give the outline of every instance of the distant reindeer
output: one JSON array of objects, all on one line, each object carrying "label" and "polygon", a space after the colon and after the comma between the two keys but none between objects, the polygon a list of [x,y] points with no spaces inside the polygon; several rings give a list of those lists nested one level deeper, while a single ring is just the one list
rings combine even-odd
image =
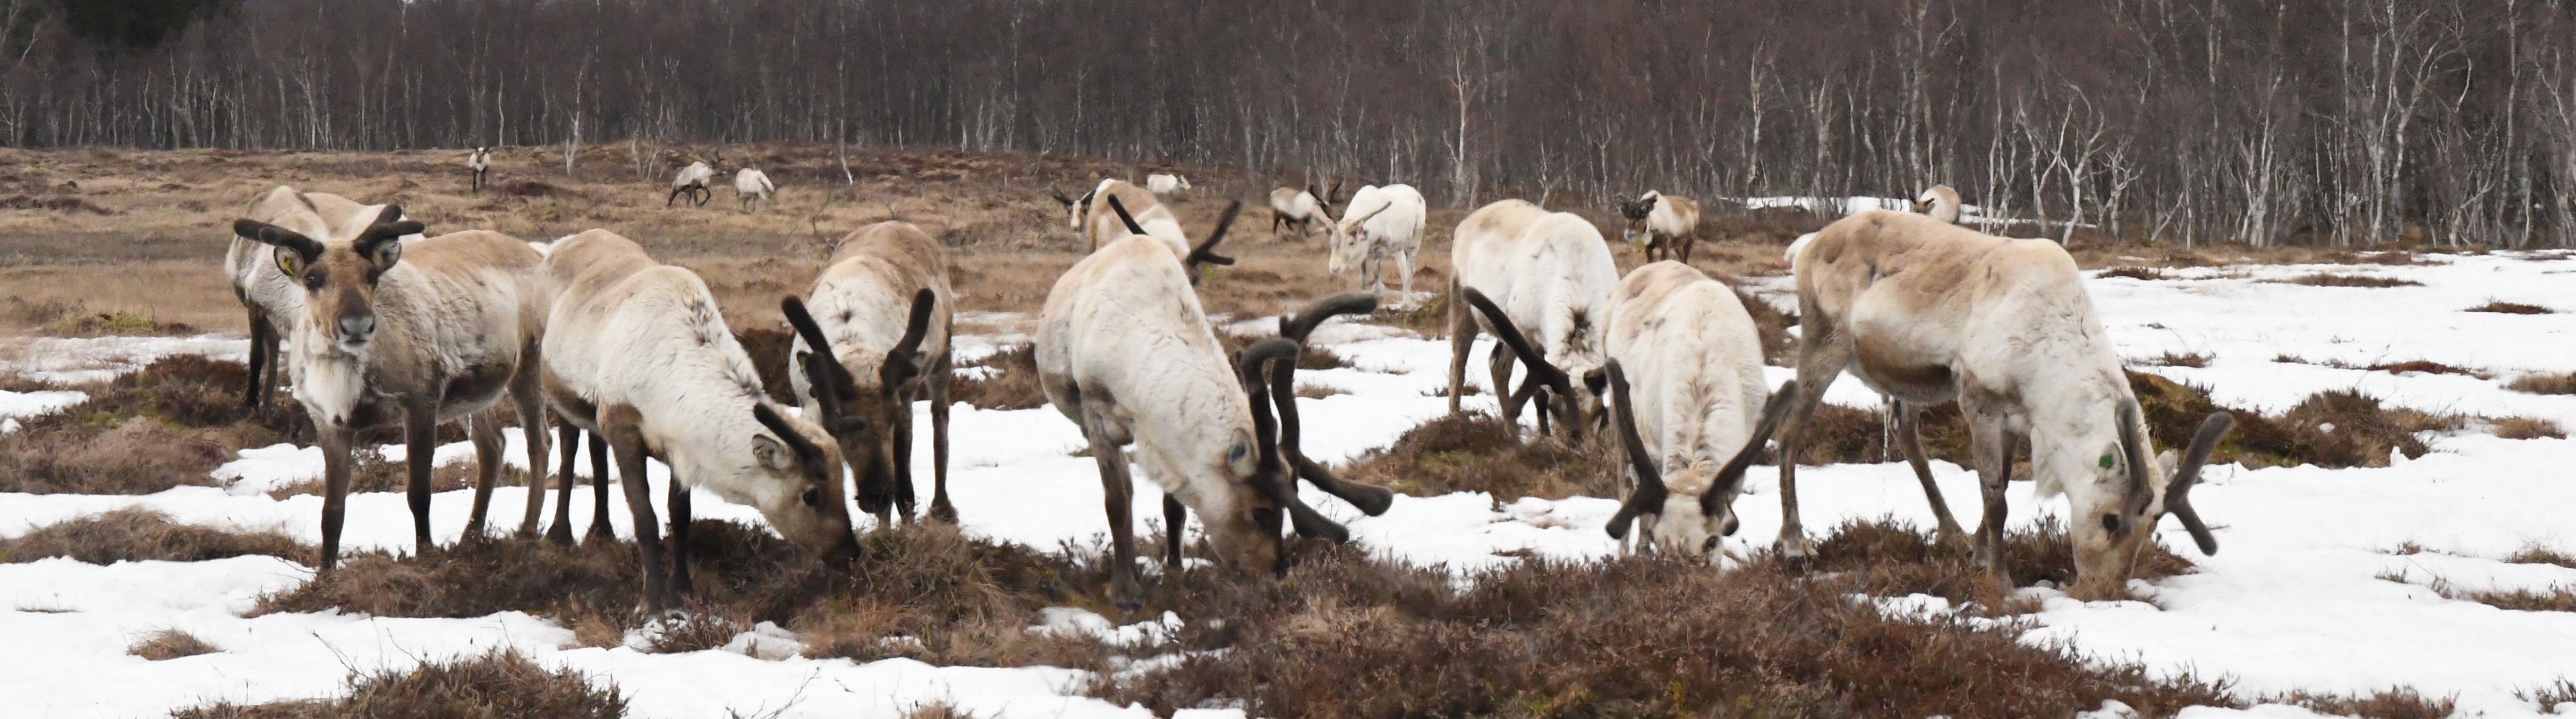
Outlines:
[{"label": "distant reindeer", "polygon": [[1147,188],[1154,194],[1158,196],[1164,196],[1191,189],[1191,185],[1186,178],[1176,174],[1156,173],[1148,176]]},{"label": "distant reindeer", "polygon": [[1317,221],[1330,222],[1329,214],[1335,201],[1333,197],[1342,185],[1337,179],[1328,191],[1317,193],[1311,182],[1305,190],[1286,187],[1276,188],[1270,195],[1269,203],[1273,213],[1273,225],[1271,229],[1275,237],[1282,227],[1293,227],[1299,239],[1304,239]]},{"label": "distant reindeer", "polygon": [[487,178],[490,165],[490,155],[487,147],[478,146],[469,155],[467,159],[467,165],[470,171],[472,191],[478,195],[481,188],[487,184]]},{"label": "distant reindeer", "polygon": [[1656,261],[1660,250],[1663,259],[1676,259],[1687,264],[1693,246],[1700,214],[1696,204],[1687,199],[1665,195],[1651,189],[1636,201],[1620,203],[1620,212],[1629,222],[1622,239],[1643,246],[1646,262]]},{"label": "distant reindeer", "polygon": [[706,161],[696,161],[681,170],[673,177],[671,194],[666,200],[666,207],[670,206],[678,197],[687,196],[693,198],[695,206],[704,206],[712,197],[711,183],[715,175],[714,169]]},{"label": "distant reindeer", "polygon": [[746,166],[736,174],[733,184],[743,208],[747,212],[752,211],[760,204],[765,204],[773,197],[776,188],[769,178],[760,170]]}]

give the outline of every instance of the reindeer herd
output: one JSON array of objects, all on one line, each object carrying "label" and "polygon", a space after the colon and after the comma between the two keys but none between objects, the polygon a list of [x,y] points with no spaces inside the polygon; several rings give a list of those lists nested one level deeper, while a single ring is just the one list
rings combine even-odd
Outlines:
[{"label": "reindeer herd", "polygon": [[[795,408],[772,402],[705,283],[688,269],[656,261],[638,243],[601,228],[540,244],[473,229],[429,237],[401,208],[278,186],[238,219],[225,265],[252,327],[250,405],[266,404],[281,372],[314,425],[326,464],[319,572],[334,571],[358,432],[399,426],[408,451],[408,496],[418,547],[429,548],[430,466],[438,424],[463,421],[479,462],[466,538],[480,538],[504,453],[498,406],[506,395],[525,435],[531,481],[517,536],[539,537],[550,446],[561,449],[550,541],[569,545],[578,438],[589,432],[595,538],[611,536],[607,480],[612,457],[643,562],[642,607],[668,612],[691,591],[686,546],[693,489],[757,509],[779,535],[842,565],[861,555],[845,481],[876,523],[958,520],[948,489],[955,258],[919,226],[890,220],[848,233],[805,295],[779,300],[795,336],[788,353]],[[1499,340],[1486,359],[1501,415],[1512,422],[1533,405],[1540,442],[1610,434],[1626,457],[1627,495],[1605,530],[1634,550],[1708,555],[1739,526],[1733,503],[1769,439],[1794,458],[1825,388],[1846,370],[1892,401],[1901,447],[1932,503],[1942,541],[1970,541],[1981,569],[2002,573],[2003,491],[2024,438],[2041,495],[2068,495],[2079,599],[2118,597],[2158,518],[2174,514],[2206,554],[2217,547],[2187,495],[2231,418],[2215,413],[2180,454],[2158,453],[2071,258],[2054,242],[1997,238],[1957,226],[1958,196],[1943,186],[1924,193],[1927,214],[1869,210],[1837,221],[1789,248],[1802,323],[1796,380],[1770,391],[1753,319],[1731,287],[1687,264],[1699,211],[1689,200],[1650,192],[1617,208],[1652,261],[1621,276],[1603,233],[1587,218],[1508,198],[1473,211],[1451,239],[1449,411],[1460,412],[1472,340],[1489,332]],[[1103,483],[1111,540],[1110,597],[1125,609],[1140,605],[1132,536],[1133,468],[1164,491],[1165,567],[1181,567],[1181,531],[1194,510],[1220,563],[1265,574],[1287,566],[1285,532],[1345,542],[1349,531],[1300,499],[1300,479],[1374,517],[1394,504],[1388,489],[1344,480],[1302,453],[1294,376],[1301,347],[1324,320],[1375,312],[1391,258],[1407,300],[1428,206],[1411,185],[1365,186],[1341,202],[1338,185],[1272,192],[1273,230],[1327,234],[1330,274],[1354,271],[1367,291],[1328,296],[1279,319],[1278,334],[1228,354],[1196,288],[1242,208],[1236,203],[1195,243],[1162,198],[1190,188],[1178,175],[1154,175],[1145,187],[1109,178],[1076,197],[1054,192],[1087,253],[1051,286],[1033,330],[1035,364],[1046,399],[1082,431]],[[1931,478],[1914,422],[1921,407],[1955,400],[1968,420],[1984,513],[1973,538],[1962,531]],[[1795,461],[1780,461],[1781,554],[1797,567],[1814,552],[1798,521]],[[934,479],[924,512],[912,479],[915,401],[930,405]],[[647,458],[668,466],[669,548],[645,481]],[[676,174],[669,199],[703,200],[715,170],[701,161]],[[736,179],[747,203],[775,192],[764,174],[745,166]],[[490,159],[478,148],[470,161],[478,189]]]}]

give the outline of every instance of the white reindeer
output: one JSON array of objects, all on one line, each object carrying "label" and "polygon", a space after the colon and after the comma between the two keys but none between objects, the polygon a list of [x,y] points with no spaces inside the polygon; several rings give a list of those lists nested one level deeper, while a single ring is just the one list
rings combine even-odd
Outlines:
[{"label": "white reindeer", "polygon": [[471,188],[474,193],[479,194],[480,188],[487,184],[487,178],[491,160],[487,147],[477,146],[468,156],[466,164],[469,169]]},{"label": "white reindeer", "polygon": [[[1069,207],[1069,226],[1086,240],[1086,252],[1095,251],[1100,247],[1131,234],[1148,235],[1169,245],[1178,253],[1187,256],[1193,251],[1177,217],[1154,193],[1122,180],[1107,179],[1077,199],[1066,198],[1061,192],[1054,192],[1055,199]],[[1232,264],[1230,260],[1216,264]]]},{"label": "white reindeer", "polygon": [[1359,269],[1361,283],[1380,293],[1384,290],[1382,271],[1385,260],[1391,256],[1396,260],[1401,277],[1402,297],[1410,299],[1414,257],[1419,251],[1427,214],[1427,204],[1421,194],[1410,185],[1394,184],[1386,186],[1364,186],[1353,195],[1341,220],[1328,224],[1331,235],[1327,272],[1336,277],[1353,268]]},{"label": "white reindeer", "polygon": [[1148,176],[1147,187],[1156,196],[1166,196],[1191,189],[1191,185],[1186,178],[1176,174],[1164,173],[1155,173]]},{"label": "white reindeer", "polygon": [[675,174],[670,195],[666,200],[666,208],[681,196],[691,197],[697,206],[704,206],[712,197],[710,186],[715,175],[714,169],[705,161],[695,161]]},{"label": "white reindeer", "polygon": [[400,421],[405,429],[409,469],[408,493],[418,547],[432,547],[429,531],[430,477],[438,423],[466,418],[479,463],[478,482],[465,537],[480,537],[504,448],[493,404],[507,391],[527,432],[531,498],[519,533],[532,536],[542,501],[546,439],[545,409],[539,388],[539,359],[549,292],[539,267],[542,257],[524,242],[493,232],[467,231],[406,243],[400,237],[420,233],[424,227],[388,205],[365,227],[316,239],[300,231],[253,219],[235,221],[236,235],[274,246],[273,259],[283,276],[297,278],[304,289],[301,311],[288,321],[293,394],[312,419],[326,460],[320,571],[334,567],[350,481],[352,440],[357,431]]},{"label": "white reindeer", "polygon": [[754,210],[760,204],[766,204],[774,195],[776,189],[774,184],[762,171],[749,167],[745,167],[737,172],[733,184],[743,209],[748,212]]},{"label": "white reindeer", "polygon": [[1953,188],[1945,184],[1936,184],[1919,195],[1914,204],[1915,211],[1946,223],[1957,224],[1961,218],[1962,205],[1959,193]]},{"label": "white reindeer", "polygon": [[[604,230],[590,230],[557,242],[545,259],[545,270],[560,287],[545,340],[546,397],[570,421],[607,439],[615,459],[643,561],[644,606],[655,613],[674,606],[690,589],[687,553],[692,488],[705,488],[723,499],[757,508],[779,534],[837,563],[852,561],[859,552],[844,498],[836,442],[815,422],[783,412],[769,401],[749,358],[723,320],[704,281],[685,268],[656,263],[634,242]],[[670,466],[668,504],[673,537],[668,578],[661,563],[662,545],[645,475],[648,456]],[[570,482],[558,488],[568,502]]]},{"label": "white reindeer", "polygon": [[1615,293],[1606,336],[1609,381],[1617,423],[1637,480],[1627,501],[1606,529],[1613,537],[1625,539],[1629,518],[1641,518],[1646,547],[1704,555],[1739,525],[1731,509],[1745,471],[1771,433],[1789,403],[1765,397],[1761,345],[1755,324],[1732,288],[1679,261],[1661,261],[1641,266],[1622,279]]},{"label": "white reindeer", "polygon": [[[1375,300],[1362,294],[1332,297],[1283,322],[1283,340],[1267,340],[1246,350],[1239,366],[1229,364],[1209,325],[1180,254],[1151,237],[1130,237],[1112,242],[1074,265],[1054,284],[1039,317],[1034,353],[1043,388],[1055,408],[1082,427],[1102,477],[1112,538],[1111,593],[1118,606],[1133,610],[1141,597],[1135,578],[1127,446],[1132,444],[1147,477],[1166,491],[1166,567],[1179,567],[1180,534],[1188,509],[1196,509],[1221,560],[1236,567],[1269,570],[1281,565],[1281,509],[1290,513],[1302,533],[1346,538],[1347,532],[1297,501],[1293,482],[1300,476],[1375,515],[1392,501],[1384,489],[1342,483],[1297,452],[1293,413],[1293,368],[1298,339],[1332,314],[1369,311]],[[1274,438],[1267,405],[1276,395],[1284,421]]]},{"label": "white reindeer", "polygon": [[[1980,477],[1985,507],[1975,549],[1980,566],[2001,576],[2005,496],[2014,449],[2028,437],[2039,497],[2066,494],[2078,577],[2070,595],[2087,600],[2122,596],[2136,557],[2161,515],[2174,514],[2206,555],[2217,545],[2187,500],[2202,465],[2234,420],[2218,412],[2205,421],[2178,465],[2170,453],[2156,458],[2137,401],[2071,257],[2053,241],[1995,238],[1922,215],[1873,210],[1844,218],[1819,231],[1792,259],[1803,324],[1794,405],[1781,431],[1782,456],[1794,457],[1818,400],[1834,378],[1847,369],[1874,390],[1897,399],[1903,449],[1925,488],[1945,537],[1959,533],[1927,470],[1916,428],[1916,408],[1956,400],[1970,428],[1972,461]],[[1814,553],[1798,519],[1794,462],[1782,462],[1780,478],[1784,523],[1778,544],[1785,557],[1799,563]]]},{"label": "white reindeer", "polygon": [[1317,220],[1328,221],[1334,194],[1339,191],[1340,182],[1336,181],[1327,192],[1318,195],[1311,184],[1304,190],[1285,187],[1275,189],[1268,197],[1273,216],[1272,232],[1275,237],[1282,227],[1293,228],[1299,239],[1303,239]]},{"label": "white reindeer", "polygon": [[[246,307],[250,334],[249,381],[244,398],[245,406],[264,407],[277,386],[281,371],[280,349],[286,329],[302,309],[304,290],[300,279],[286,276],[275,261],[273,247],[236,235],[230,242],[225,261],[225,270],[236,296]],[[245,212],[246,218],[283,227],[309,237],[351,236],[364,230],[384,210],[384,205],[364,205],[330,193],[304,193],[282,184],[252,202]],[[404,241],[420,239],[415,233],[399,238]]]},{"label": "white reindeer", "polygon": [[[1450,412],[1459,412],[1467,357],[1480,328],[1508,338],[1521,327],[1536,328],[1536,341],[1525,351],[1509,351],[1509,345],[1495,347],[1490,356],[1494,392],[1503,399],[1504,417],[1516,420],[1521,405],[1532,396],[1553,393],[1541,402],[1540,425],[1544,433],[1552,416],[1579,436],[1583,420],[1599,418],[1599,395],[1606,377],[1600,373],[1605,358],[1601,340],[1619,276],[1602,235],[1588,220],[1570,213],[1552,213],[1523,200],[1502,200],[1473,212],[1457,227],[1452,244],[1453,275],[1450,288],[1451,365],[1449,375]],[[1507,385],[1515,355],[1529,366],[1529,379],[1518,393]],[[1583,378],[1580,388],[1570,380]]]},{"label": "white reindeer", "polygon": [[1696,204],[1688,199],[1666,195],[1650,190],[1635,201],[1620,203],[1620,213],[1629,221],[1623,233],[1623,240],[1643,247],[1646,262],[1655,262],[1659,253],[1666,259],[1677,259],[1687,264],[1694,244],[1700,213]]},{"label": "white reindeer", "polygon": [[[948,254],[926,233],[913,224],[889,220],[862,228],[844,238],[803,303],[789,297],[782,308],[798,333],[789,353],[790,379],[809,416],[848,416],[864,420],[849,431],[834,430],[843,458],[858,479],[858,505],[887,527],[890,506],[911,519],[915,505],[911,456],[913,444],[912,402],[927,399],[931,410],[935,481],[929,516],[952,524],[958,516],[947,492],[949,445],[948,382],[952,374],[951,333],[956,296],[950,284]],[[831,374],[822,382],[813,381],[816,370]],[[817,350],[831,362],[816,362]]]}]

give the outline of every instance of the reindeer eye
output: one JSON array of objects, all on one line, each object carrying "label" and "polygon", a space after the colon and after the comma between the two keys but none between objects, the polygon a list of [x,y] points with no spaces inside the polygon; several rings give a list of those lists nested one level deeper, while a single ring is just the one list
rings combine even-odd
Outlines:
[{"label": "reindeer eye", "polygon": [[808,506],[819,506],[821,499],[819,488],[815,487],[809,487],[801,493],[800,498],[803,503]]},{"label": "reindeer eye", "polygon": [[304,277],[304,282],[307,287],[311,289],[319,289],[325,285],[325,275],[317,271],[308,273]]},{"label": "reindeer eye", "polygon": [[1231,448],[1228,454],[1228,461],[1229,463],[1242,461],[1249,453],[1248,447],[1238,443]]}]

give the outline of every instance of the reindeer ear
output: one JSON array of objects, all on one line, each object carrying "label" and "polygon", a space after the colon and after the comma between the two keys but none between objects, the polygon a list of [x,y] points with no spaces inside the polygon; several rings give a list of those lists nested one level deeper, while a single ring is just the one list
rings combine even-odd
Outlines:
[{"label": "reindeer ear", "polygon": [[297,278],[300,284],[300,276],[305,265],[303,256],[292,248],[281,246],[273,247],[273,253],[278,269],[289,278]]},{"label": "reindeer ear", "polygon": [[793,450],[777,440],[767,435],[754,435],[754,454],[764,467],[781,471],[793,469],[797,461]]},{"label": "reindeer ear", "polygon": [[377,245],[371,259],[378,270],[389,268],[399,262],[403,252],[403,243],[389,239]]}]

